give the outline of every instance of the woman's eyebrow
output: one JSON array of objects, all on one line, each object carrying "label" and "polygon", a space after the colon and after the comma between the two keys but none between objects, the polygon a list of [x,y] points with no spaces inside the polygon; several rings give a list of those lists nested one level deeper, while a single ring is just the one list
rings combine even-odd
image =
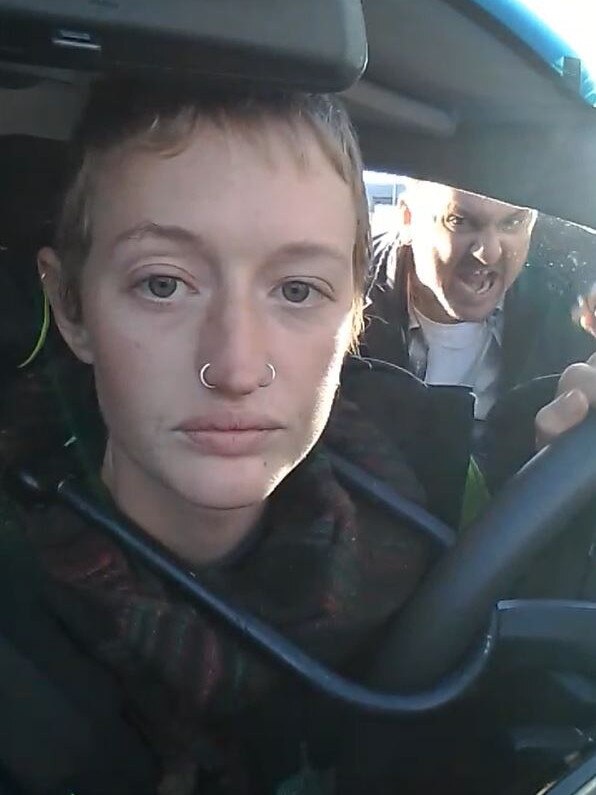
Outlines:
[{"label": "woman's eyebrow", "polygon": [[[114,240],[112,249],[131,241],[139,241],[149,238],[167,241],[194,247],[210,263],[216,264],[220,261],[217,252],[201,235],[179,225],[165,225],[150,221],[144,221],[119,233]],[[350,258],[341,249],[325,243],[319,243],[307,241],[298,241],[285,244],[276,249],[267,257],[268,263],[278,265],[297,261],[326,259],[335,262],[343,267]]]},{"label": "woman's eyebrow", "polygon": [[202,256],[211,262],[217,262],[218,258],[215,251],[202,236],[186,228],[176,225],[165,225],[150,221],[144,221],[119,233],[115,238],[112,245],[112,249],[131,241],[139,241],[149,238],[168,241],[193,247],[201,252]]},{"label": "woman's eyebrow", "polygon": [[275,264],[286,263],[290,263],[294,261],[327,259],[344,266],[349,259],[345,252],[340,249],[328,244],[304,241],[300,241],[283,245],[274,251],[269,257],[269,261]]}]

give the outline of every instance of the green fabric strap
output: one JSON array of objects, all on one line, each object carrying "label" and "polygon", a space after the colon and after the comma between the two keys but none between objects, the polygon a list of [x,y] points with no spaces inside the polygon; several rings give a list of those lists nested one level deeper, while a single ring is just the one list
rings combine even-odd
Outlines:
[{"label": "green fabric strap", "polygon": [[18,370],[26,367],[34,361],[43,347],[47,337],[50,325],[50,312],[49,301],[45,292],[43,292],[43,298],[42,321],[37,340],[30,354],[18,366]]},{"label": "green fabric strap", "polygon": [[486,506],[490,500],[491,496],[483,474],[473,456],[471,456],[466,477],[465,489],[462,504],[460,527],[464,528],[470,525],[478,516]]}]

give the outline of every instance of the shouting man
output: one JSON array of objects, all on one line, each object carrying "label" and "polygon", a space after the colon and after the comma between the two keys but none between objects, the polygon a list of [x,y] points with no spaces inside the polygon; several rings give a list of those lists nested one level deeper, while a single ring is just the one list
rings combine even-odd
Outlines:
[{"label": "shouting man", "polygon": [[536,377],[560,372],[570,363],[586,359],[594,350],[594,341],[571,321],[571,309],[576,298],[559,272],[526,262],[537,212],[434,183],[426,183],[412,180],[399,203],[399,234],[389,233],[375,240],[375,254],[379,275],[369,311],[369,322],[365,338],[365,353],[371,357],[386,360],[412,371],[428,384],[469,386],[475,394],[475,419],[484,421],[499,396],[515,386]]}]

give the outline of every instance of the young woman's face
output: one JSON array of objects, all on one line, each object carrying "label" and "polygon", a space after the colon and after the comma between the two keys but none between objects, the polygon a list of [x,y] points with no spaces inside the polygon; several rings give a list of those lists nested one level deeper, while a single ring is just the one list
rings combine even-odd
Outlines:
[{"label": "young woman's face", "polygon": [[101,176],[92,208],[92,247],[82,275],[81,294],[83,323],[74,345],[76,354],[94,366],[99,403],[108,429],[110,455],[117,470],[126,473],[129,482],[158,487],[197,506],[223,509],[251,505],[263,500],[309,451],[326,425],[351,333],[354,287],[351,262],[357,224],[351,192],[307,133],[302,136],[308,163],[300,167],[286,137],[273,124],[263,130],[263,147],[235,134],[224,135],[204,124],[181,154],[168,157],[142,151],[112,161]]}]

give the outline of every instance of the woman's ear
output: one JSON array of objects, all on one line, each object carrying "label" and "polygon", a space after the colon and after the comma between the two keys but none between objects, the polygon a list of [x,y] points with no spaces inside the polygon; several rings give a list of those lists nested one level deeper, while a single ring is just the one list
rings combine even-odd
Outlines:
[{"label": "woman's ear", "polygon": [[37,262],[39,274],[46,294],[50,303],[55,321],[66,343],[77,357],[83,362],[89,364],[93,363],[93,357],[88,333],[82,320],[73,320],[62,289],[62,265],[55,251],[49,247],[43,247],[38,253]]}]

